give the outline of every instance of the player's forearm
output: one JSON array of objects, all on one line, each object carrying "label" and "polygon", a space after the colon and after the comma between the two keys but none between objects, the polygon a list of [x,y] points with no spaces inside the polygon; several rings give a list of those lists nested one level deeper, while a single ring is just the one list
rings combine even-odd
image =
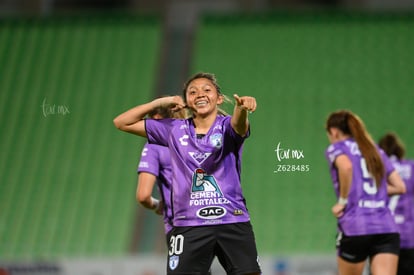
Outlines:
[{"label": "player's forearm", "polygon": [[113,121],[114,125],[119,129],[125,131],[128,127],[129,126],[134,124],[144,119],[144,118],[149,112],[155,108],[154,103],[154,101],[151,101],[151,102],[137,106],[117,116]]},{"label": "player's forearm", "polygon": [[235,106],[233,113],[232,120],[232,126],[235,131],[240,135],[242,136],[246,135],[246,134],[248,130],[248,123],[249,125],[248,118],[248,112],[246,109],[242,108],[239,106]]},{"label": "player's forearm", "polygon": [[340,189],[339,187],[340,198],[346,198],[348,197],[351,186],[352,180],[352,169],[347,169],[345,170],[339,170],[339,177]]},{"label": "player's forearm", "polygon": [[389,176],[388,178],[387,187],[387,191],[388,195],[393,195],[404,194],[406,191],[406,187],[404,182],[399,175],[397,171],[394,170]]},{"label": "player's forearm", "polygon": [[244,136],[246,135],[249,127],[248,114],[255,111],[257,106],[256,100],[254,97],[246,96],[239,97],[237,94],[234,94],[235,103],[235,107],[234,109],[231,123],[233,128],[239,135]]},{"label": "player's forearm", "polygon": [[138,202],[144,207],[150,209],[154,209],[155,207],[155,206],[152,199],[154,198],[151,197],[147,197],[147,198],[143,200],[139,200]]}]

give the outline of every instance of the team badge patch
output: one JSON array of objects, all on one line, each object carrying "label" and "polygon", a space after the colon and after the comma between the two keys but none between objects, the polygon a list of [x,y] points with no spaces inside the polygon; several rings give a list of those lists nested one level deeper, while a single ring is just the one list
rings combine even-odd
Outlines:
[{"label": "team badge patch", "polygon": [[169,262],[169,267],[172,271],[173,269],[174,271],[175,267],[176,269],[179,263],[179,257],[175,255],[171,256],[170,255]]},{"label": "team badge patch", "polygon": [[215,134],[211,136],[210,137],[210,144],[216,148],[218,148],[222,147],[222,134],[218,133],[220,134]]}]

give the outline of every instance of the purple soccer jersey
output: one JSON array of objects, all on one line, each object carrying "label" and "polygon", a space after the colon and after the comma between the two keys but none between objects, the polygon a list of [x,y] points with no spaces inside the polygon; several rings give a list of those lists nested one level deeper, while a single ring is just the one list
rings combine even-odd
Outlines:
[{"label": "purple soccer jersey", "polygon": [[[352,138],[329,145],[326,151],[326,157],[329,163],[332,180],[337,197],[339,197],[339,183],[338,172],[334,165],[336,158],[340,155],[345,155],[352,161],[352,182],[350,191],[348,197],[348,202],[345,208],[344,213],[338,220],[338,230],[349,236],[368,235],[373,234],[394,233],[399,232],[391,213],[387,206],[388,195],[387,194],[387,183],[385,178],[382,180],[381,185],[377,188],[374,179],[368,171],[365,160],[362,156],[357,144]],[[384,163],[387,177],[394,169],[393,165],[383,151],[379,150]]]},{"label": "purple soccer jersey", "polygon": [[395,195],[391,197],[388,205],[390,209],[393,214],[400,233],[400,247],[407,249],[414,249],[414,173],[414,161],[410,160],[403,160],[399,161],[395,156],[391,156],[390,158],[396,169],[405,183],[406,187],[406,193],[401,195]]},{"label": "purple soccer jersey", "polygon": [[171,189],[172,167],[171,162],[170,153],[167,147],[151,144],[146,143],[142,151],[142,152],[137,171],[138,173],[142,172],[146,172],[152,174],[157,177],[157,184],[158,190],[162,198],[164,205],[164,221],[165,233],[168,233],[172,228],[171,194]]},{"label": "purple soccer jersey", "polygon": [[239,136],[230,125],[231,116],[218,116],[207,134],[201,137],[197,137],[192,119],[164,119],[160,120],[146,119],[146,130],[149,142],[169,147],[173,166],[172,186],[173,198],[172,206],[173,212],[173,226],[199,226],[215,224],[223,224],[250,221],[242,192],[240,176],[241,172],[241,166],[242,148],[244,140],[249,134],[244,137]]}]

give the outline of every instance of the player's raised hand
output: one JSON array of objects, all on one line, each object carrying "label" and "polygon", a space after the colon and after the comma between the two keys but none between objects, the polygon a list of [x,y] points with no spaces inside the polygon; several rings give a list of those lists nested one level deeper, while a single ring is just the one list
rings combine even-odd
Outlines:
[{"label": "player's raised hand", "polygon": [[241,109],[245,110],[251,113],[255,111],[257,106],[256,100],[254,97],[248,96],[241,96],[241,97],[236,94],[234,94],[234,98],[236,101],[236,106]]},{"label": "player's raised hand", "polygon": [[184,101],[181,96],[176,95],[174,96],[169,96],[156,99],[156,105],[161,106],[168,107],[172,109],[174,111],[178,111],[186,107],[186,105]]}]

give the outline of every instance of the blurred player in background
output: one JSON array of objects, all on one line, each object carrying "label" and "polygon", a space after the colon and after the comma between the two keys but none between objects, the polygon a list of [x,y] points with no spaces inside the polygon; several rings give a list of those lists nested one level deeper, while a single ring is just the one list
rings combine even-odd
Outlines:
[{"label": "blurred player in background", "polygon": [[[172,228],[171,192],[172,168],[170,153],[167,147],[154,144],[149,144],[147,141],[142,151],[137,171],[138,173],[138,180],[136,194],[136,198],[139,203],[146,208],[154,210],[158,215],[163,215],[165,231],[167,238],[167,246],[168,244],[168,234]],[[148,113],[148,117],[153,119],[176,118],[186,118],[186,109],[174,113],[170,108],[159,106]],[[151,196],[155,185],[157,186],[161,199],[159,200]]]},{"label": "blurred player in background", "polygon": [[344,275],[363,274],[365,262],[369,258],[372,275],[391,275],[396,274],[397,269],[400,239],[397,226],[387,205],[388,194],[401,194],[405,192],[405,185],[385,153],[379,150],[367,131],[363,122],[357,115],[347,110],[341,110],[330,114],[326,122],[326,131],[331,145],[325,150],[335,190],[338,200],[332,207],[332,211],[338,222],[337,251],[337,259],[339,274]]},{"label": "blurred player in background", "polygon": [[395,221],[399,229],[400,235],[400,251],[397,275],[414,275],[414,161],[412,160],[405,159],[405,148],[398,136],[394,133],[387,133],[379,140],[379,145],[390,158],[396,169],[405,183],[407,191],[406,194],[392,196],[388,205],[394,216]]}]

